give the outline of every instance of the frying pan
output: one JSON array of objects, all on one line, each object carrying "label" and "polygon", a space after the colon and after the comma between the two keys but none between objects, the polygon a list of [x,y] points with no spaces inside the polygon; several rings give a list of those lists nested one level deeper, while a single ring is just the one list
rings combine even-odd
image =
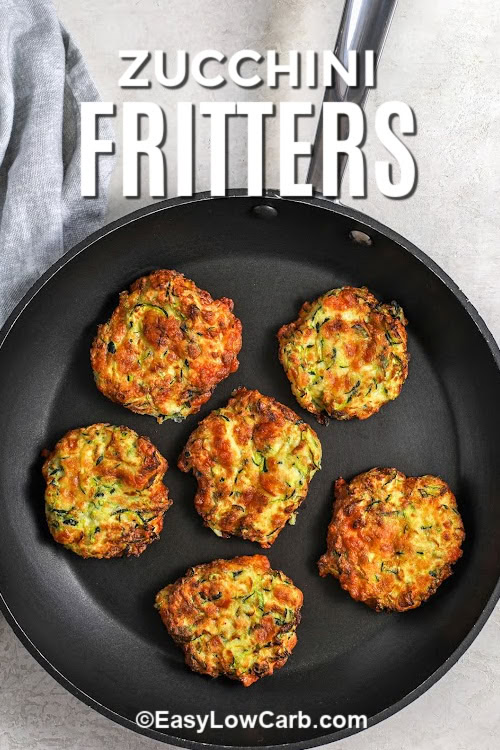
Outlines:
[{"label": "frying pan", "polygon": [[[224,198],[212,199],[206,194],[154,204],[104,228],[70,251],[40,279],[13,312],[2,332],[0,399],[3,414],[0,447],[0,489],[2,501],[0,584],[2,611],[20,639],[45,669],[78,698],[120,724],[160,740],[183,746],[309,747],[344,737],[356,728],[322,729],[318,722],[321,714],[366,714],[371,725],[402,708],[443,675],[477,636],[500,595],[500,505],[497,491],[500,456],[497,422],[500,391],[500,353],[483,321],[451,279],[409,241],[361,213],[321,198],[284,200],[275,194],[253,199],[236,190]],[[285,668],[247,689],[225,679],[214,680],[189,672],[153,608],[155,592],[196,564],[218,558],[260,552],[257,546],[239,539],[220,539],[203,526],[193,507],[194,481],[176,470],[176,458],[197,421],[225,401],[240,383],[274,397],[298,411],[317,430],[323,446],[323,468],[314,479],[296,526],[285,529],[268,553],[272,566],[284,570],[304,592],[305,601],[298,645]],[[89,364],[89,347],[98,323],[105,320],[117,303],[117,293],[141,275],[160,267],[177,268],[216,296],[232,297],[245,334],[240,369],[220,385],[200,413],[181,423],[157,424],[152,418],[134,414],[105,399],[95,388]],[[396,466],[408,475],[437,474],[447,479],[457,496],[467,535],[463,555],[452,576],[424,606],[405,614],[378,614],[351,599],[333,579],[319,579],[315,562],[324,550],[335,477],[349,477],[375,466]],[[40,452],[71,428],[101,421],[127,425],[152,439],[171,464],[166,479],[174,504],[167,514],[162,538],[136,559],[82,560],[52,542],[44,518]],[[409,319],[410,374],[399,398],[366,421],[335,422],[320,427],[296,405],[278,360],[275,335],[280,325],[294,319],[302,302],[343,284],[366,285],[382,300],[398,299]],[[134,720],[139,710],[188,714],[213,712],[220,725],[226,715],[267,711],[287,715],[302,712],[311,716],[310,727],[205,730],[138,728]],[[380,49],[394,2],[347,3],[339,40],[345,40],[346,28],[355,47]],[[353,16],[354,9],[378,10],[379,16]],[[358,231],[368,236],[372,244],[354,242]]]}]

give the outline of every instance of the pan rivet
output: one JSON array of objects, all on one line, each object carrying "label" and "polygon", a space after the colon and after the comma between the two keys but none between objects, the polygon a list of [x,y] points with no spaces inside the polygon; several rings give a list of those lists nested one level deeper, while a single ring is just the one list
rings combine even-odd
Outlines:
[{"label": "pan rivet", "polygon": [[372,238],[364,232],[357,230],[352,230],[349,234],[350,239],[358,244],[368,246],[372,246],[373,242]]},{"label": "pan rivet", "polygon": [[260,204],[253,207],[252,212],[256,217],[267,220],[276,218],[278,214],[277,209],[272,206],[264,204]]}]

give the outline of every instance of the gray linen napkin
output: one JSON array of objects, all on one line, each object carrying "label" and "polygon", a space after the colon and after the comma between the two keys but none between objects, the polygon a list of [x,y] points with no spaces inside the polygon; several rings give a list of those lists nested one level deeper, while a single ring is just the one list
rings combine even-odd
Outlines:
[{"label": "gray linen napkin", "polygon": [[[58,20],[51,0],[0,0],[0,325],[30,286],[62,253],[102,224],[107,205],[106,194],[114,157],[100,157],[98,198],[81,198],[80,190],[80,102],[98,100],[98,93],[78,50]],[[100,118],[99,131],[100,138],[111,138],[112,132],[108,118]]]}]

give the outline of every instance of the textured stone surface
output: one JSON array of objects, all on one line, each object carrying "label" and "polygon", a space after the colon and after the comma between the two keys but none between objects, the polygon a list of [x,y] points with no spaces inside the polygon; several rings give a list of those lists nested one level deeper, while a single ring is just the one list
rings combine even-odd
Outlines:
[{"label": "textured stone surface", "polygon": [[[410,199],[395,202],[378,194],[370,178],[368,199],[345,201],[399,231],[436,260],[454,279],[478,309],[496,337],[500,339],[500,304],[496,290],[500,271],[498,142],[500,137],[498,56],[500,8],[489,0],[421,0],[400,0],[379,71],[379,89],[370,97],[366,111],[370,123],[376,104],[393,98],[408,102],[417,113],[419,132],[411,144],[420,172],[418,189]],[[270,49],[326,49],[332,46],[342,4],[339,0],[202,0],[55,0],[62,20],[76,36],[104,98],[117,102],[127,99],[160,101],[171,124],[166,147],[171,194],[175,191],[175,106],[178,101],[229,100],[248,98],[320,100],[322,92],[259,89],[248,93],[231,85],[214,91],[201,89],[192,83],[173,92],[162,89],[120,91],[116,83],[124,68],[116,50],[135,48],[196,51],[215,47],[229,54],[241,48]],[[473,645],[445,677],[418,700],[393,717],[355,737],[336,743],[335,750],[496,750],[500,733],[500,611],[498,607]],[[153,743],[113,724],[68,694],[34,661],[0,617],[0,750],[102,750],[140,750],[153,747]],[[246,185],[246,144],[235,124],[230,157],[230,183],[233,187]],[[125,201],[121,196],[121,175],[117,167],[111,201],[111,219],[149,203],[149,198]],[[208,188],[208,128],[200,126],[198,136],[197,190]],[[277,186],[277,129],[269,127],[267,185]],[[383,156],[383,150],[368,138],[367,164]],[[305,124],[301,137],[313,136],[313,122]]]}]

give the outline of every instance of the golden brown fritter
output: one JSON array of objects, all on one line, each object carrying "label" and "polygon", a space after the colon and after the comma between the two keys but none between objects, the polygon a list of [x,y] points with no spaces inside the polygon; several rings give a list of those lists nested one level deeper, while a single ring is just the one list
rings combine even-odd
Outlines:
[{"label": "golden brown fritter", "polygon": [[45,452],[46,458],[42,471],[47,484],[45,494],[45,512],[50,531],[55,540],[82,557],[108,558],[141,554],[147,546],[158,538],[163,526],[163,515],[172,504],[162,480],[168,464],[148,438],[140,437],[132,429],[104,424],[95,424],[88,427],[71,430],[57,444],[52,452]]},{"label": "golden brown fritter", "polygon": [[312,303],[304,302],[296,321],[282,327],[278,332],[280,360],[291,383],[292,390],[300,405],[315,415],[320,422],[326,422],[325,414],[341,420],[354,418],[366,419],[379,410],[383,404],[397,397],[407,376],[409,355],[407,349],[406,319],[398,303],[382,304],[365,288],[343,287],[327,292]]},{"label": "golden brown fritter", "polygon": [[404,611],[415,608],[430,597],[452,572],[451,566],[462,556],[461,545],[465,536],[462,522],[453,493],[443,480],[434,476],[408,477],[393,468],[382,469],[376,468],[357,476],[349,483],[340,478],[335,485],[335,501],[327,538],[327,552],[319,559],[320,576],[330,574],[339,579],[341,585],[352,597],[379,611],[384,610]]},{"label": "golden brown fritter", "polygon": [[269,548],[287,522],[294,523],[297,510],[307,494],[310,480],[320,467],[322,447],[314,430],[288,408],[271,397],[264,396],[257,391],[240,388],[234,392],[226,407],[214,411],[201,422],[191,435],[179,459],[178,466],[183,471],[193,470],[198,482],[195,505],[207,526],[220,536],[238,535]]},{"label": "golden brown fritter", "polygon": [[267,557],[260,555],[238,557],[228,560],[218,560],[190,568],[184,577],[161,590],[157,595],[155,604],[170,635],[184,651],[187,665],[194,671],[214,677],[223,675],[249,686],[260,678],[271,674],[285,664],[297,642],[296,629],[300,621],[300,611],[303,600],[303,594],[284,573],[271,569]]},{"label": "golden brown fritter", "polygon": [[173,270],[159,270],[135,281],[128,292],[121,292],[118,306],[107,323],[100,325],[91,349],[91,361],[97,386],[104,395],[135,412],[155,416],[159,422],[169,419],[180,420],[198,411],[209,398],[217,384],[239,368],[237,356],[241,348],[241,322],[232,314],[233,302],[225,297],[214,301],[209,293],[198,288],[193,281]]}]

